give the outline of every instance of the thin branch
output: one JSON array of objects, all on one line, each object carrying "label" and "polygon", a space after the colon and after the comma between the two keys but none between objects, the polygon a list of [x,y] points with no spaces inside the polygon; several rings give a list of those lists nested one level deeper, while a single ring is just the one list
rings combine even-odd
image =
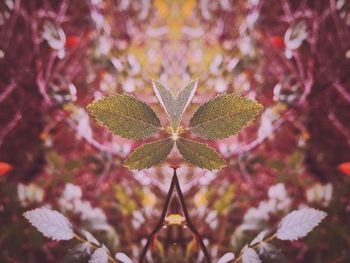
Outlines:
[{"label": "thin branch", "polygon": [[[85,243],[86,243],[92,248],[96,250],[97,249],[101,247],[99,246],[98,246],[85,239],[78,235],[74,233],[74,238],[80,242]],[[108,257],[109,261],[114,262],[112,263],[117,263],[117,262],[112,256],[108,250]]]},{"label": "thin branch", "polygon": [[333,112],[331,112],[328,114],[328,118],[332,123],[345,138],[348,145],[350,148],[350,133],[347,127],[346,127],[338,120]]},{"label": "thin branch", "polygon": [[180,202],[184,215],[186,222],[186,223],[188,227],[195,236],[200,245],[201,248],[208,263],[212,263],[211,262],[210,256],[203,241],[201,236],[195,227],[191,222],[190,217],[187,210],[184,197],[181,190],[179,182],[177,177],[176,170],[175,168],[174,171],[173,179],[175,179],[175,183],[176,189]]},{"label": "thin branch", "polygon": [[15,83],[12,83],[6,87],[4,91],[0,94],[0,103],[6,99],[11,93],[14,89],[15,89],[16,85]]},{"label": "thin branch", "polygon": [[139,263],[142,263],[144,260],[149,249],[149,248],[153,241],[156,235],[161,229],[163,226],[165,221],[166,215],[170,202],[174,190],[175,184],[176,176],[173,176],[168,193],[166,199],[163,209],[160,219],[158,223],[149,236],[146,244],[140,256]]},{"label": "thin branch", "polygon": [[152,232],[149,236],[145,246],[140,256],[139,263],[143,263],[147,253],[157,233],[161,230],[164,225],[165,220],[167,212],[170,202],[172,196],[175,188],[184,214],[186,224],[189,230],[192,232],[199,244],[207,262],[211,263],[210,256],[206,248],[201,236],[195,227],[192,223],[186,206],[185,201],[178,179],[176,172],[176,168],[174,168],[174,172],[173,176],[167,196],[162,212],[160,219],[158,223],[155,227]]},{"label": "thin branch", "polygon": [[3,144],[4,140],[4,139],[9,132],[11,132],[19,122],[22,118],[22,116],[21,112],[17,111],[13,119],[1,130],[0,135],[0,147]]},{"label": "thin branch", "polygon": [[[272,235],[264,240],[258,243],[251,247],[253,249],[257,248],[258,247],[263,243],[267,243],[275,239],[276,238],[276,234],[275,234],[273,235]],[[233,263],[237,263],[241,260],[243,255],[243,251],[241,251],[239,255],[233,262]]]},{"label": "thin branch", "polygon": [[338,82],[337,82],[333,84],[335,88],[343,97],[349,104],[350,102],[350,93],[348,93],[343,85]]}]

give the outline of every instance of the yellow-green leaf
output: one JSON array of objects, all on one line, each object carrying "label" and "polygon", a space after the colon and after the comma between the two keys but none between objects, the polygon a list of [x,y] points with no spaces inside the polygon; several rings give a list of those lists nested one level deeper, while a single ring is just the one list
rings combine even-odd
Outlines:
[{"label": "yellow-green leaf", "polygon": [[89,104],[87,108],[93,116],[111,130],[113,134],[121,136],[130,139],[143,139],[148,137],[158,131],[161,126],[160,121],[151,107],[134,96],[117,94],[117,95],[108,96],[102,99]]},{"label": "yellow-green leaf", "polygon": [[132,152],[129,156],[124,162],[124,166],[132,170],[137,169],[135,170],[140,170],[144,169],[149,168],[158,164],[165,160],[170,153],[174,145],[174,141],[170,138],[165,139],[143,145],[138,148]]},{"label": "yellow-green leaf", "polygon": [[226,166],[226,161],[212,148],[205,144],[197,142],[180,137],[176,141],[176,145],[179,151],[184,158],[189,162],[196,166],[210,170],[218,170]]},{"label": "yellow-green leaf", "polygon": [[262,105],[250,99],[237,95],[231,95],[223,94],[212,99],[201,105],[195,113],[190,122],[190,129],[196,134],[207,139],[222,139],[236,134],[245,126],[259,114],[262,108]]},{"label": "yellow-green leaf", "polygon": [[181,120],[183,113],[187,107],[193,97],[197,87],[197,81],[191,81],[183,88],[178,92],[177,96],[174,96],[161,82],[154,80],[153,83],[153,88],[158,99],[165,110],[168,116],[171,123],[172,127],[176,130]]}]

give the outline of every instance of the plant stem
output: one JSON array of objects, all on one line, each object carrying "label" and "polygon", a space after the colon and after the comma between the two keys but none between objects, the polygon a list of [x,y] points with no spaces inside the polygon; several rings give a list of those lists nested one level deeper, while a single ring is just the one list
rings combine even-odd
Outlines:
[{"label": "plant stem", "polygon": [[180,202],[184,215],[186,222],[186,224],[190,230],[194,235],[199,243],[202,250],[204,254],[205,258],[208,263],[212,263],[211,262],[210,256],[203,241],[201,236],[195,227],[192,223],[189,216],[185,202],[185,200],[182,192],[180,186],[177,176],[176,171],[176,169],[174,169],[174,173],[173,178],[175,178],[175,184],[177,192]]},{"label": "plant stem", "polygon": [[142,263],[144,260],[151,244],[155,236],[161,229],[163,227],[166,215],[170,202],[172,194],[174,190],[175,184],[175,177],[173,176],[169,190],[167,196],[163,209],[160,219],[158,223],[151,233],[143,250],[140,256],[139,263]]},{"label": "plant stem", "polygon": [[176,168],[173,168],[174,172],[173,176],[167,196],[163,209],[160,219],[158,223],[153,230],[148,239],[140,256],[139,263],[143,263],[150,246],[152,243],[156,235],[161,229],[164,225],[165,220],[167,212],[171,199],[175,187],[185,218],[186,224],[189,229],[193,234],[200,245],[202,251],[207,262],[211,263],[210,256],[206,248],[201,236],[193,224],[191,223],[189,214],[186,206],[184,197],[180,187],[176,172]]},{"label": "plant stem", "polygon": [[[94,249],[96,249],[100,248],[100,247],[92,243],[87,240],[86,240],[78,235],[74,233],[74,238],[80,242],[84,243],[88,243],[88,245]],[[111,256],[109,252],[108,253],[108,257],[111,262],[116,263],[118,262]]]},{"label": "plant stem", "polygon": [[[258,243],[251,247],[253,249],[257,248],[261,243],[266,243],[271,241],[276,238],[276,234],[274,234],[264,240]],[[242,250],[239,255],[240,256],[236,258],[233,262],[234,263],[238,263],[242,258],[243,254]]]}]

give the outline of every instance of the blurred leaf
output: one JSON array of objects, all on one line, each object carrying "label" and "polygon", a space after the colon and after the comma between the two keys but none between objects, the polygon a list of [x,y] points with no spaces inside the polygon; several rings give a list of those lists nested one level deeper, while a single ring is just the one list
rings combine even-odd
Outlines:
[{"label": "blurred leaf", "polygon": [[190,129],[196,134],[207,139],[222,139],[236,134],[245,126],[259,114],[263,106],[254,101],[240,96],[223,94],[225,95],[220,95],[212,99],[201,105],[195,113],[190,122]]},{"label": "blurred leaf", "polygon": [[242,262],[243,263],[260,263],[261,261],[258,254],[257,253],[253,248],[248,248],[250,247],[243,249]]},{"label": "blurred leaf", "polygon": [[84,230],[82,230],[82,232],[84,235],[87,241],[88,241],[92,244],[99,246],[101,245],[99,241],[88,231]]},{"label": "blurred leaf", "polygon": [[217,262],[218,263],[227,263],[232,261],[236,258],[235,257],[234,253],[230,252],[225,253],[223,256],[221,256]]},{"label": "blurred leaf", "polygon": [[127,215],[131,215],[137,208],[137,204],[133,198],[129,198],[131,197],[126,193],[125,188],[120,185],[116,185],[115,188],[115,196],[118,201],[119,204],[122,212]]},{"label": "blurred leaf", "polygon": [[55,24],[49,21],[46,21],[43,26],[42,38],[46,40],[51,48],[55,49],[56,50],[60,50],[64,48],[66,41],[66,36],[62,28]]},{"label": "blurred leaf", "polygon": [[269,231],[268,230],[264,230],[262,231],[250,242],[250,246],[253,246],[261,242],[266,238],[269,233]]},{"label": "blurred leaf", "polygon": [[140,170],[154,166],[160,163],[165,160],[170,153],[174,145],[174,141],[170,138],[165,139],[143,145],[132,152],[126,160],[123,165],[129,169],[135,169]]},{"label": "blurred leaf", "polygon": [[304,209],[297,210],[290,213],[282,219],[279,225],[277,230],[276,237],[281,240],[296,240],[300,238],[304,237],[326,217],[328,214],[322,211],[310,208],[302,208]]},{"label": "blurred leaf", "polygon": [[97,248],[92,255],[90,261],[89,259],[89,263],[108,263],[108,255],[106,251],[103,247],[99,247],[101,248]]},{"label": "blurred leaf", "polygon": [[307,25],[305,21],[300,21],[288,28],[288,29],[285,34],[284,39],[285,44],[288,49],[293,50],[299,48],[305,39],[307,39],[308,35],[307,29]]},{"label": "blurred leaf", "polygon": [[110,96],[104,98],[88,105],[89,112],[93,115],[115,134],[130,139],[143,139],[149,137],[159,130],[161,126],[160,121],[151,107],[134,96],[117,94]]},{"label": "blurred leaf", "polygon": [[163,84],[158,81],[153,81],[153,88],[158,99],[163,107],[167,113],[172,126],[175,131],[178,126],[184,111],[187,107],[193,97],[196,90],[197,85],[197,81],[192,81],[186,85],[183,89],[181,89],[177,95],[178,96],[174,96]]},{"label": "blurred leaf", "polygon": [[133,262],[125,253],[119,252],[115,254],[115,258],[121,262],[124,263],[133,263]]},{"label": "blurred leaf", "polygon": [[89,259],[91,255],[91,250],[92,250],[90,246],[86,241],[85,243],[79,244],[70,249],[69,250],[67,254],[63,257],[62,261],[59,262],[63,263],[71,263],[88,262]]},{"label": "blurred leaf", "polygon": [[210,170],[220,169],[226,166],[226,161],[212,148],[205,144],[200,143],[182,138],[181,137],[176,140],[176,145],[182,156],[189,162],[196,166]]},{"label": "blurred leaf", "polygon": [[54,240],[68,240],[72,239],[74,235],[71,224],[67,218],[57,211],[48,209],[43,207],[44,208],[39,208],[28,211],[23,214],[26,219],[40,232],[45,236]]},{"label": "blurred leaf", "polygon": [[220,214],[225,214],[230,211],[229,210],[232,205],[233,200],[235,193],[235,186],[233,185],[229,185],[223,194],[223,195],[214,202],[213,207],[219,215]]}]

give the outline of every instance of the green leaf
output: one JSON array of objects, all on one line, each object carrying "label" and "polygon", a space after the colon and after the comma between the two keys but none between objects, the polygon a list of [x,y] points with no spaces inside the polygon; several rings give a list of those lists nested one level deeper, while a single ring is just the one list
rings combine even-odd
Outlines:
[{"label": "green leaf", "polygon": [[189,162],[196,166],[210,170],[214,170],[218,169],[218,170],[226,166],[226,161],[212,148],[205,144],[200,143],[180,137],[176,141],[176,145],[179,151],[184,158]]},{"label": "green leaf", "polygon": [[187,107],[193,97],[197,87],[197,81],[192,81],[186,85],[183,89],[180,90],[177,96],[173,96],[173,95],[161,82],[154,80],[153,83],[153,88],[158,99],[165,110],[168,116],[171,123],[172,127],[176,130],[179,124],[184,111]]},{"label": "green leaf", "polygon": [[189,83],[182,89],[179,92],[176,97],[176,102],[177,110],[176,112],[179,119],[179,121],[183,114],[193,97],[196,90],[198,81],[196,80],[194,80]]},{"label": "green leaf", "polygon": [[212,99],[201,105],[195,113],[190,122],[190,128],[192,132],[206,139],[222,139],[236,134],[245,126],[259,114],[263,106],[255,101],[254,101],[241,96],[223,94],[225,95],[220,95]]},{"label": "green leaf", "polygon": [[87,108],[93,116],[111,130],[113,134],[121,136],[130,139],[143,139],[148,137],[158,131],[161,126],[160,121],[155,113],[150,106],[133,96],[129,95],[122,95],[118,94],[116,95],[109,96],[89,104]]},{"label": "green leaf", "polygon": [[144,169],[149,168],[158,164],[165,160],[170,153],[174,145],[174,141],[169,136],[169,138],[146,144],[145,144],[134,150],[124,162],[124,166],[131,170],[135,169],[140,170]]}]

